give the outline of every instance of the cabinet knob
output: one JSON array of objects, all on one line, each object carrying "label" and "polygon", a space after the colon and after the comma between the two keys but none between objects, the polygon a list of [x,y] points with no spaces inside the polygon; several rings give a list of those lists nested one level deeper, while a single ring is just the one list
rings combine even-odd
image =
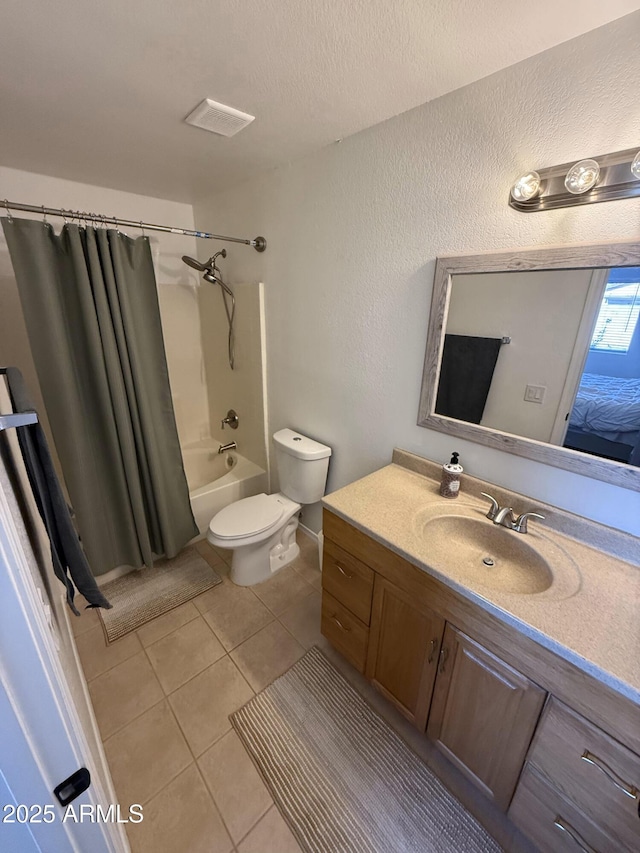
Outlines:
[{"label": "cabinet knob", "polygon": [[582,753],[581,759],[597,768],[623,793],[634,800],[638,797],[638,789],[634,786],[627,783],[623,780],[601,759],[587,750]]}]

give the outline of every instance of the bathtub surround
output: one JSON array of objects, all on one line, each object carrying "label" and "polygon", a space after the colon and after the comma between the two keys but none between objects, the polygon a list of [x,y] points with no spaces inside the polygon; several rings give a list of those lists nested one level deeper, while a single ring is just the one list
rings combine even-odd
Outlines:
[{"label": "bathtub surround", "polygon": [[[235,439],[242,455],[265,470],[268,459],[266,428],[266,374],[264,306],[264,287],[262,283],[236,281],[226,273],[230,260],[247,249],[230,247],[225,261],[220,261],[226,280],[234,291],[236,306],[234,321],[235,353],[234,370],[230,369],[227,356],[227,320],[219,288],[205,282],[198,287],[198,301],[200,316],[200,330],[205,368],[211,437],[222,443]],[[238,430],[221,429],[221,421],[229,409],[236,410],[239,418]],[[198,251],[201,259],[209,247],[202,241]]]},{"label": "bathtub surround", "polygon": [[66,224],[58,237],[50,224],[12,217],[1,219],[15,272],[32,352],[53,434],[86,554],[95,574],[102,574],[122,565],[153,566],[154,555],[174,556],[197,532],[190,508],[171,399],[152,258],[148,238],[132,239],[117,231]]},{"label": "bathtub surround", "polygon": [[[639,199],[525,215],[507,206],[510,185],[532,164],[562,163],[599,151],[618,151],[639,144],[636,81],[640,75],[640,12],[565,43],[227,191],[211,195],[194,204],[196,222],[203,225],[215,215],[217,225],[226,232],[266,233],[270,243],[267,253],[237,252],[227,260],[231,280],[265,280],[270,422],[271,432],[287,424],[336,448],[327,483],[330,492],[387,463],[390,448],[399,444],[422,456],[444,460],[452,451],[448,436],[416,426],[435,257],[550,245],[638,240]],[[469,473],[634,534],[640,534],[640,494],[467,441],[455,442]],[[321,525],[319,509],[305,509],[305,524],[318,531]]]}]

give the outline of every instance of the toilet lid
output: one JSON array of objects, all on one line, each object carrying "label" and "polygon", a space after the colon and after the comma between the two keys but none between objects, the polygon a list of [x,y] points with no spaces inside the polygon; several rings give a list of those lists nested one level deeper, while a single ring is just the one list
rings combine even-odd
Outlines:
[{"label": "toilet lid", "polygon": [[221,538],[243,538],[257,534],[271,527],[279,520],[283,513],[283,507],[275,495],[261,494],[242,499],[227,506],[214,516],[209,526],[212,533]]}]

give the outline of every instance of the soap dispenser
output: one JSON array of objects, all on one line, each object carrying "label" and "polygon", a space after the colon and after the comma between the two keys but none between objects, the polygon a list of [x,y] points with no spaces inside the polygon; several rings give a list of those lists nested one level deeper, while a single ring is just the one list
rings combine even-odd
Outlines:
[{"label": "soap dispenser", "polygon": [[440,491],[440,495],[447,498],[457,498],[460,490],[460,477],[463,472],[463,467],[458,463],[459,454],[454,452],[449,463],[443,465],[441,478]]}]

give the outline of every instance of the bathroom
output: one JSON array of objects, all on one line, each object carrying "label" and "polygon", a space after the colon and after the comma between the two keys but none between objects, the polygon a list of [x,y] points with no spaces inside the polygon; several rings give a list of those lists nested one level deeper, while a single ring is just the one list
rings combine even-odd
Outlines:
[{"label": "bathroom", "polygon": [[[17,200],[246,237],[265,235],[268,245],[264,254],[243,246],[150,231],[177,424],[183,446],[207,440],[237,441],[239,453],[270,474],[267,492],[278,490],[271,435],[288,426],[333,448],[326,491],[330,493],[388,464],[395,446],[442,464],[457,449],[468,474],[636,536],[640,535],[640,492],[422,427],[416,423],[436,257],[526,248],[638,240],[638,199],[523,215],[508,206],[508,191],[515,177],[528,169],[630,148],[638,144],[637,96],[639,12],[615,20],[611,17],[572,31],[496,65],[487,64],[478,76],[432,94],[420,85],[376,121],[363,120],[356,133],[328,120],[330,104],[322,107],[327,126],[321,145],[285,147],[281,139],[244,169],[189,172],[179,147],[156,162],[149,141],[143,164],[123,158],[122,169],[96,153],[105,112],[98,106],[87,148],[94,155],[74,166],[59,129],[73,113],[67,100],[40,99],[35,85],[28,91],[28,65],[5,53],[3,79],[23,79],[13,98],[25,101],[18,118],[28,139],[12,140],[0,155],[0,196]],[[180,261],[183,254],[204,260],[224,246],[229,254],[219,264],[238,301],[236,368],[232,376],[225,361],[225,321],[220,293],[200,285],[200,276]],[[1,257],[0,361],[25,364],[24,375],[33,379],[8,256],[3,243]],[[247,85],[218,92],[208,71],[205,90],[193,82],[178,101],[179,120],[203,97],[217,98],[256,115],[255,128],[261,121],[260,94]],[[304,508],[302,522],[310,543],[322,527],[320,504]],[[219,426],[230,408],[238,412],[240,423],[236,432]],[[214,54],[226,50],[223,26],[209,44]],[[204,150],[212,136],[188,127]],[[165,33],[167,56],[179,50]],[[495,20],[483,23],[483,35],[490,36]],[[634,4],[620,4],[620,16],[633,11]],[[253,129],[250,125],[236,140],[239,147]],[[549,21],[558,24],[549,3]],[[244,293],[250,306],[241,312]],[[402,52],[400,35],[393,49]]]}]

